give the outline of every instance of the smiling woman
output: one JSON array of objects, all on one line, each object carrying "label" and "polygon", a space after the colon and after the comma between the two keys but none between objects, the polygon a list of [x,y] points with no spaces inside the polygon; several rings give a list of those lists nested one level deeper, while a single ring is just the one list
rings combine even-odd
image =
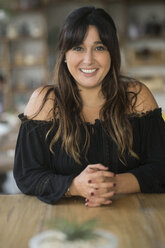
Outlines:
[{"label": "smiling woman", "polygon": [[87,6],[73,11],[67,18],[60,32],[58,46],[59,54],[55,68],[54,85],[36,89],[32,95],[23,114],[19,116],[22,122],[20,129],[15,153],[14,176],[18,186],[23,193],[35,195],[41,200],[48,203],[54,204],[65,196],[80,196],[84,198],[86,206],[93,207],[111,204],[115,194],[143,192],[152,193],[165,193],[165,127],[161,111],[148,88],[134,79],[121,75],[120,70],[120,52],[115,24],[110,16],[102,9]]},{"label": "smiling woman", "polygon": [[80,91],[80,88],[83,92],[83,88],[94,88],[98,87],[98,93],[101,89],[102,82],[110,69],[111,60],[110,58],[110,54],[105,45],[103,45],[101,40],[100,39],[98,31],[96,27],[92,25],[89,25],[85,38],[83,41],[83,43],[79,46],[74,47],[66,52],[66,61],[68,69],[70,73],[75,80]]}]

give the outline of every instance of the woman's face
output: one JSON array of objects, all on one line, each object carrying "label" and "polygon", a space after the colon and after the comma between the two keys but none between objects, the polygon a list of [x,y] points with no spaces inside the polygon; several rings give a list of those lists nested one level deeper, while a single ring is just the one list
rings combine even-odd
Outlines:
[{"label": "woman's face", "polygon": [[68,69],[71,74],[77,83],[79,89],[97,88],[101,89],[101,84],[105,76],[106,76],[110,69],[111,63],[111,59],[110,54],[106,47],[102,44],[98,31],[96,27],[92,25],[90,25],[88,29],[84,40],[82,44],[78,46],[74,47],[66,52],[65,57],[66,55],[66,61]]}]

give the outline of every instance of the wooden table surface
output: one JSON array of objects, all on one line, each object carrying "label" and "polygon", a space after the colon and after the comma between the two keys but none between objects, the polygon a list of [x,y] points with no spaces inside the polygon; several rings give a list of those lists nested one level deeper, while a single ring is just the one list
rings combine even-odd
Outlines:
[{"label": "wooden table surface", "polygon": [[76,219],[81,222],[93,218],[97,218],[100,224],[99,228],[109,231],[116,235],[119,241],[119,248],[165,248],[165,194],[135,194],[116,196],[112,204],[113,205],[95,208],[89,208],[85,207],[83,198],[71,198],[63,199],[56,205],[49,205],[39,201],[36,197],[28,196],[21,194],[15,195],[0,195],[0,247],[5,248],[28,248],[28,242],[31,237],[46,229],[44,222],[48,219],[53,218],[60,217],[68,219]]}]

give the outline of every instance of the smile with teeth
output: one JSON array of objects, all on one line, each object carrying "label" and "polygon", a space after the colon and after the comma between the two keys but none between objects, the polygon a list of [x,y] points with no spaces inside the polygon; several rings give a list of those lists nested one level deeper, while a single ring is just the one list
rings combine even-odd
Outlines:
[{"label": "smile with teeth", "polygon": [[84,73],[88,73],[89,74],[94,72],[98,69],[79,69]]}]

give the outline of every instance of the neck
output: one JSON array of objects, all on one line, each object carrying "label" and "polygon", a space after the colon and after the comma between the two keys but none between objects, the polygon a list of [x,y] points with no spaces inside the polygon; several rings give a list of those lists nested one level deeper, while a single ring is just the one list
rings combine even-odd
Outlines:
[{"label": "neck", "polygon": [[82,97],[83,105],[84,107],[91,108],[101,108],[101,107],[105,101],[105,100],[101,92],[95,89],[84,89],[80,91],[81,97]]}]

